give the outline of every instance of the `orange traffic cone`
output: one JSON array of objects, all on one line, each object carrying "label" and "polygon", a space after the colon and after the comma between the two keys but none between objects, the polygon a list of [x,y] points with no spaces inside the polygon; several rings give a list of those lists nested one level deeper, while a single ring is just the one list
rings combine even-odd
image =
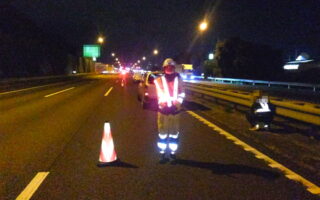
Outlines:
[{"label": "orange traffic cone", "polygon": [[102,166],[109,165],[117,160],[117,156],[115,150],[113,140],[111,133],[110,123],[109,122],[105,122],[104,125],[104,130],[102,139],[101,148],[99,159],[99,163],[98,166]]}]

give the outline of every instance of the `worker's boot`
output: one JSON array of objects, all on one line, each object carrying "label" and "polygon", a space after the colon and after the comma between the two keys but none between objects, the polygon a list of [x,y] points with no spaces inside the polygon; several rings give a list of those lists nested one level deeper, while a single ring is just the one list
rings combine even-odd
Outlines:
[{"label": "worker's boot", "polygon": [[160,153],[159,162],[161,164],[165,164],[168,160],[166,157],[165,153]]}]

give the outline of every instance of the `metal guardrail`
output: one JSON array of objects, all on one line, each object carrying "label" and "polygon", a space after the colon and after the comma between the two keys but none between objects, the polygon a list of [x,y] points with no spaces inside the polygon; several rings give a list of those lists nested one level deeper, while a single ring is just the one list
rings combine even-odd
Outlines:
[{"label": "metal guardrail", "polygon": [[[296,102],[287,101],[282,99],[276,98],[270,98],[271,103],[276,106],[276,114],[297,120],[316,125],[320,125],[320,105],[308,103]],[[193,83],[185,82],[187,93],[197,93],[202,95],[224,100],[225,101],[241,105],[248,107],[252,107],[251,106],[253,102],[253,98],[252,93],[239,91],[233,91],[225,89],[205,87],[197,83]]]},{"label": "metal guardrail", "polygon": [[[320,90],[320,84],[309,84],[303,83],[289,82],[269,81],[256,80],[242,79],[222,78],[220,78],[208,77],[208,80],[211,81],[218,83],[233,84],[248,85],[257,86],[255,85],[271,87],[275,86],[278,87],[280,86],[284,88],[284,87],[288,89],[295,89],[293,88],[300,89],[309,89],[313,91],[314,92],[319,92]],[[204,80],[204,77],[202,76],[193,76],[194,79],[200,80]]]}]

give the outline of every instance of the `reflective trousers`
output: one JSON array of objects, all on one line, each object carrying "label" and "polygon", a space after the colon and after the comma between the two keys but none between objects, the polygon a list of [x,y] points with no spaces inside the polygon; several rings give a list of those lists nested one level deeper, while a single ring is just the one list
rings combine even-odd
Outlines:
[{"label": "reflective trousers", "polygon": [[180,114],[176,114],[172,115],[173,114],[166,115],[162,113],[158,112],[158,117],[157,121],[158,129],[158,140],[157,144],[160,153],[165,153],[167,149],[169,149],[171,154],[173,154],[177,151],[178,147],[179,132],[180,118]]}]

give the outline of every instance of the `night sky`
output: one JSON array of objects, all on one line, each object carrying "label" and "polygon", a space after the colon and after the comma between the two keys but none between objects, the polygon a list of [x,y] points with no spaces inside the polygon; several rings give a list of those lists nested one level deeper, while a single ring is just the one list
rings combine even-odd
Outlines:
[{"label": "night sky", "polygon": [[[190,48],[193,52],[199,50],[199,44],[204,44],[207,52],[213,49],[216,41],[232,37],[239,37],[245,40],[268,45],[285,50],[286,54],[305,51],[316,57],[320,57],[320,0],[213,0],[209,1],[201,0],[126,0],[39,0],[27,1],[17,0],[11,4],[28,15],[43,29],[63,36],[72,45],[81,49],[82,44],[95,42],[98,35],[102,34],[107,38],[104,47],[104,60],[110,59],[109,52],[115,51],[125,62],[132,62],[144,55],[149,56],[154,48],[158,48],[162,57],[174,56]],[[210,22],[209,30],[200,36],[197,32],[197,25],[206,16]],[[198,38],[192,46],[193,38]]]}]

